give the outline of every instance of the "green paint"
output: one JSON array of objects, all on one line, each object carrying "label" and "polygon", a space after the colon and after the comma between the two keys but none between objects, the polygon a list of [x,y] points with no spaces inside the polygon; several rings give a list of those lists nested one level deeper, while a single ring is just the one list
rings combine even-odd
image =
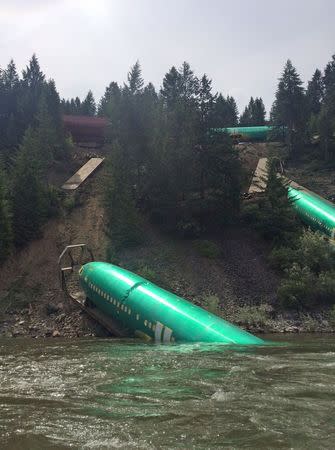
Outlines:
[{"label": "green paint", "polygon": [[288,190],[288,196],[293,201],[293,205],[299,216],[304,222],[314,230],[318,230],[335,239],[335,207],[329,202],[316,195],[305,191],[299,190],[289,187]]},{"label": "green paint", "polygon": [[251,140],[266,140],[270,131],[274,128],[270,126],[256,126],[254,127],[239,127],[217,128],[214,129],[215,132],[224,132],[228,133],[232,137],[236,136],[242,140],[250,141]]},{"label": "green paint", "polygon": [[83,266],[80,275],[80,283],[88,298],[102,311],[116,319],[134,333],[139,332],[147,335],[159,342],[171,342],[175,341],[194,342],[219,342],[227,344],[254,345],[262,345],[264,341],[197,306],[163,289],[135,274],[117,266],[102,262],[92,262]]}]

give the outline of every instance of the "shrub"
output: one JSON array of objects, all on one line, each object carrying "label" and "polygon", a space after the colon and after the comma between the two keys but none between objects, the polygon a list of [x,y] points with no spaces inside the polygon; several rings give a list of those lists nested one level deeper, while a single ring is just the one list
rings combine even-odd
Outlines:
[{"label": "shrub", "polygon": [[328,271],[335,267],[335,252],[334,247],[330,245],[324,237],[324,236],[317,232],[308,231],[304,232],[299,241],[299,246],[297,251],[299,264],[308,266],[312,272],[317,274],[323,271]]},{"label": "shrub", "polygon": [[187,220],[180,220],[177,224],[177,233],[181,235],[184,238],[192,238],[199,237],[201,233],[201,228],[198,222],[194,219],[191,219]]},{"label": "shrub", "polygon": [[270,314],[271,306],[266,304],[264,304],[257,306],[242,306],[238,308],[236,315],[236,322],[241,324],[245,324],[249,326],[263,327],[267,322],[270,318]]},{"label": "shrub", "polygon": [[160,279],[160,278],[156,271],[146,265],[142,265],[137,271],[138,275],[139,275],[148,280],[154,283],[158,283],[159,285]]},{"label": "shrub", "polygon": [[293,262],[297,262],[298,257],[296,249],[291,247],[275,247],[271,252],[268,258],[271,267],[275,269],[280,271],[284,271],[290,267],[291,267]]},{"label": "shrub", "polygon": [[210,312],[217,315],[220,315],[221,309],[220,311],[219,302],[220,301],[217,295],[207,295],[203,300],[203,307]]},{"label": "shrub", "polygon": [[335,328],[335,306],[334,304],[329,313],[329,321],[331,325],[331,326]]},{"label": "shrub", "polygon": [[63,205],[64,209],[69,213],[76,207],[76,200],[74,195],[72,193],[64,198]]},{"label": "shrub", "polygon": [[197,240],[193,242],[194,249],[195,248],[200,255],[209,258],[213,259],[219,257],[220,255],[220,249],[218,245],[211,241],[207,240]]},{"label": "shrub", "polygon": [[322,272],[318,274],[313,273],[309,267],[302,267],[295,262],[287,272],[287,276],[282,282],[278,290],[278,297],[281,304],[284,308],[301,310],[304,309],[311,309],[317,306],[324,305],[330,305],[335,303],[335,270]]}]

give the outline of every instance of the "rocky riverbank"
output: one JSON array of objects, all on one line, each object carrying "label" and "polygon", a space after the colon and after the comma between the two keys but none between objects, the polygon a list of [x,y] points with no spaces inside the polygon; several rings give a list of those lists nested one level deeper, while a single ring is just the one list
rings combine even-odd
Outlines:
[{"label": "rocky riverbank", "polygon": [[[275,333],[333,332],[335,324],[327,310],[311,314],[283,313],[277,307],[276,292],[279,280],[267,262],[268,247],[249,230],[242,228],[228,228],[220,235],[202,243],[175,239],[165,235],[148,225],[146,231],[147,241],[142,246],[124,251],[120,254],[118,263],[124,267],[136,272],[167,289],[191,301],[256,334]],[[35,338],[54,338],[61,337],[70,338],[94,336],[106,336],[105,332],[76,305],[65,297],[59,286],[56,268],[52,278],[38,284],[29,278],[18,280],[8,287],[6,292],[2,291],[2,309],[0,313],[0,335],[11,337],[28,336]]]}]

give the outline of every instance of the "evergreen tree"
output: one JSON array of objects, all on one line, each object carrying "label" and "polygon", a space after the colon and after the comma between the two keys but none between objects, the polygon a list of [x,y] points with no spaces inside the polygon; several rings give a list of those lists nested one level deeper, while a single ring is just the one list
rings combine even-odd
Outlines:
[{"label": "evergreen tree", "polygon": [[119,110],[121,97],[121,92],[120,88],[116,82],[111,82],[108,87],[106,87],[104,95],[101,99],[99,103],[98,110],[98,116],[106,116],[111,118],[116,115],[114,114],[118,108]]},{"label": "evergreen tree", "polygon": [[161,90],[160,89],[160,94],[163,99],[164,103],[170,108],[174,106],[177,102],[180,97],[181,93],[181,77],[174,65],[164,77]]},{"label": "evergreen tree", "polygon": [[251,96],[248,106],[245,109],[243,113],[240,118],[240,126],[261,126],[265,124],[265,117],[266,113],[264,104],[262,99],[256,97],[254,100]]},{"label": "evergreen tree", "polygon": [[306,110],[304,90],[300,77],[289,59],[285,66],[281,77],[280,77],[275,100],[272,111],[272,117],[276,126],[285,126],[287,130],[287,136],[289,152],[292,155],[297,153],[303,144],[306,120]]},{"label": "evergreen tree", "polygon": [[265,120],[266,112],[264,104],[262,98],[256,98],[254,102],[253,117],[253,126],[261,126],[265,125]]},{"label": "evergreen tree", "polygon": [[61,109],[61,104],[59,94],[56,88],[55,81],[51,79],[44,85],[43,92],[42,94],[44,95],[48,113],[51,119],[52,125],[55,129],[58,138],[61,139],[63,132],[62,126]]},{"label": "evergreen tree", "polygon": [[320,114],[320,131],[324,156],[324,160],[329,160],[334,158],[335,154],[334,131],[335,133],[335,55],[333,55],[331,60],[326,66],[324,74],[324,100]]},{"label": "evergreen tree", "polygon": [[30,58],[29,64],[23,72],[23,76],[21,89],[20,104],[20,108],[23,114],[23,124],[25,130],[29,125],[33,125],[37,114],[40,97],[43,89],[45,80],[45,76],[40,68],[39,62],[35,54]]},{"label": "evergreen tree", "polygon": [[254,100],[252,96],[247,107],[246,106],[240,118],[239,124],[241,125],[239,126],[252,126],[253,119],[252,115],[253,115],[254,104]]},{"label": "evergreen tree", "polygon": [[215,102],[213,112],[213,127],[218,128],[233,127],[237,126],[238,122],[238,110],[236,102],[234,98],[228,95],[225,99],[222,94],[219,94]]},{"label": "evergreen tree", "polygon": [[57,124],[49,112],[47,101],[47,92],[44,92],[39,102],[39,109],[36,118],[36,126],[34,130],[31,130],[31,139],[35,139],[35,148],[31,149],[33,158],[35,158],[40,165],[44,173],[52,161],[54,156],[55,150],[59,141],[55,124]]},{"label": "evergreen tree", "polygon": [[267,180],[267,185],[264,196],[260,197],[258,203],[247,206],[245,210],[245,217],[251,221],[255,227],[262,235],[266,239],[273,242],[278,245],[286,245],[292,243],[296,237],[301,227],[296,217],[295,211],[292,207],[292,201],[287,196],[288,183],[278,176],[278,167],[279,161],[277,158],[269,159],[267,169],[268,173]]},{"label": "evergreen tree", "polygon": [[20,134],[20,130],[18,118],[18,105],[17,107],[19,91],[19,79],[14,61],[11,60],[6,69],[0,72],[0,147],[6,148],[6,156],[17,144]]},{"label": "evergreen tree", "polygon": [[194,74],[194,73],[191,69],[189,64],[185,61],[182,65],[179,71],[180,79],[180,94],[183,99],[188,101],[195,100],[199,93],[199,82],[198,78]]},{"label": "evergreen tree", "polygon": [[12,244],[13,239],[11,217],[7,186],[7,181],[4,170],[0,160],[0,263],[4,261],[9,254]]},{"label": "evergreen tree", "polygon": [[205,133],[211,126],[212,121],[213,117],[213,112],[214,104],[216,96],[212,96],[212,80],[208,78],[206,74],[204,74],[200,81],[199,92],[199,103],[201,118],[201,123],[203,127]]},{"label": "evergreen tree", "polygon": [[135,94],[141,92],[142,89],[144,84],[144,80],[143,82],[141,67],[139,61],[136,61],[136,62],[131,68],[129,72],[127,77],[128,83],[127,87],[128,87],[131,94]]},{"label": "evergreen tree", "polygon": [[71,99],[71,107],[73,112],[71,114],[78,115],[82,114],[82,104],[80,99],[78,96],[74,99],[75,100]]},{"label": "evergreen tree", "polygon": [[13,223],[14,241],[16,245],[21,246],[27,242],[39,236],[42,223],[45,219],[46,211],[45,189],[41,181],[40,168],[38,163],[34,157],[35,150],[38,145],[37,138],[32,129],[28,129],[25,135],[15,162],[13,173],[12,195],[13,209]]},{"label": "evergreen tree", "polygon": [[[91,90],[89,90],[87,95],[84,100],[81,104],[81,112],[83,115],[90,116],[94,116],[96,111],[96,106],[93,94]],[[77,99],[77,97],[75,101],[76,103]]]},{"label": "evergreen tree", "polygon": [[309,109],[309,113],[315,115],[319,114],[321,107],[323,96],[324,90],[324,86],[322,74],[320,70],[316,69],[311,80],[309,81],[306,93],[307,101],[307,105]]},{"label": "evergreen tree", "polygon": [[138,215],[132,193],[131,185],[128,174],[128,162],[126,154],[118,143],[114,141],[109,159],[106,165],[106,178],[104,199],[106,215],[108,224],[109,236],[111,240],[112,249],[117,250],[123,247],[132,246],[138,244],[141,240],[141,235]]}]

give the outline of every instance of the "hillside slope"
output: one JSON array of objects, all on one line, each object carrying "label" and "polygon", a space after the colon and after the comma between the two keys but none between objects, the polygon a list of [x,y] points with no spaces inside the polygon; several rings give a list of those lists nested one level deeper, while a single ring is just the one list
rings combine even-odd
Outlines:
[{"label": "hillside slope", "polygon": [[42,238],[34,241],[21,250],[16,252],[3,266],[1,270],[0,293],[1,304],[0,317],[0,333],[18,335],[23,334],[40,335],[60,334],[68,336],[96,333],[96,326],[84,317],[79,309],[67,300],[60,288],[58,273],[58,257],[66,245],[78,243],[87,243],[94,251],[95,258],[104,258],[105,236],[103,232],[103,209],[101,205],[101,181],[100,172],[86,183],[84,189],[80,194],[80,206],[75,208],[69,213],[51,220],[44,226]]}]

